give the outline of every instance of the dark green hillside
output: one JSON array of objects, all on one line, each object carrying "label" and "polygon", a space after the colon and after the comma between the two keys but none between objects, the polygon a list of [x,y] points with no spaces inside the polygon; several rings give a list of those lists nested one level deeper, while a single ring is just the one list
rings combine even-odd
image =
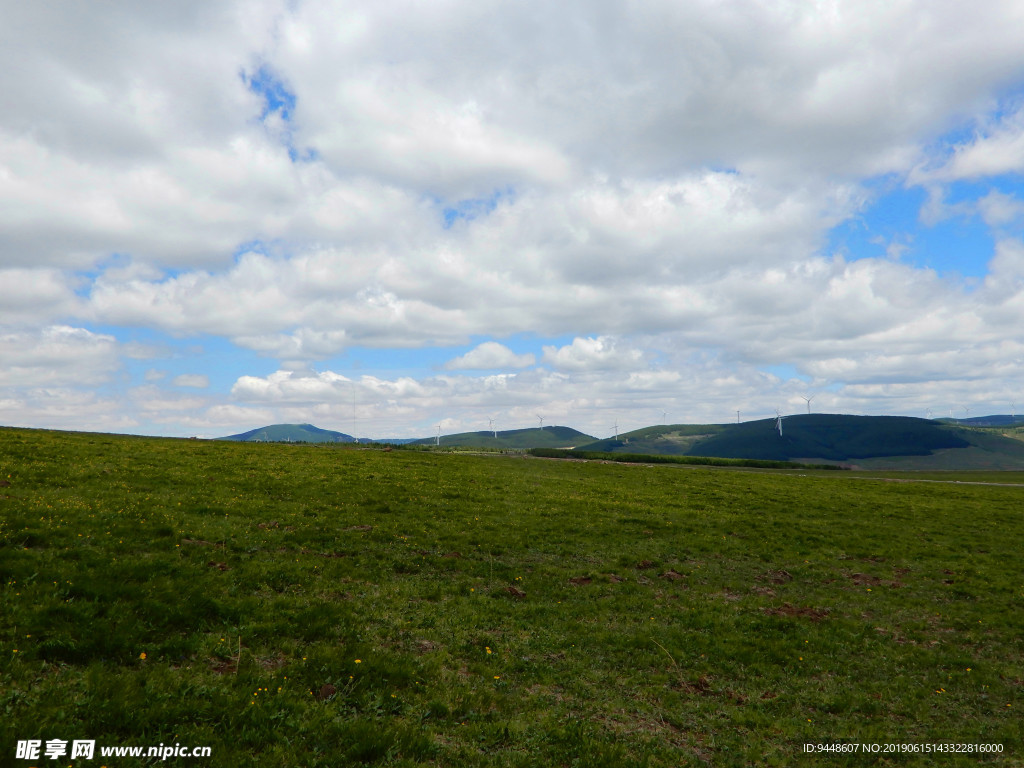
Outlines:
[{"label": "dark green hillside", "polygon": [[[779,461],[806,460],[845,461],[857,459],[908,456],[930,456],[935,452],[966,448],[984,440],[986,456],[1001,450],[1009,456],[1008,461],[1015,466],[1024,456],[1018,458],[1015,443],[991,430],[963,429],[923,419],[907,417],[878,417],[823,414],[800,415],[784,417],[782,437],[778,433],[774,418],[735,424],[654,426],[620,435],[618,440],[608,439],[578,446],[578,450],[661,455],[701,456]],[[999,462],[987,461],[985,466],[995,466]]]},{"label": "dark green hillside", "polygon": [[[497,437],[489,430],[448,435],[442,435],[438,444],[442,447],[486,448],[490,449],[523,450],[534,448],[569,448],[592,442],[594,438],[570,427],[557,426],[552,427],[497,431]],[[438,445],[436,438],[425,438],[414,441],[410,445]]]},{"label": "dark green hillside", "polygon": [[704,455],[734,458],[749,458],[773,460],[818,459],[837,461],[874,457],[925,455],[941,449],[966,448],[970,443],[950,429],[924,419],[908,417],[877,417],[822,414],[788,416],[783,421],[781,437],[772,419],[741,423],[697,443],[690,449],[690,455]]},{"label": "dark green hillside", "polygon": [[940,470],[994,470],[1003,471],[1024,469],[1024,441],[1021,429],[962,427],[947,427],[950,432],[966,440],[969,444],[967,448],[941,449],[928,456],[894,456],[883,458],[857,459],[857,466],[865,469]]},{"label": "dark green hillside", "polygon": [[254,429],[240,434],[219,438],[217,440],[223,440],[247,442],[296,442],[319,443],[356,442],[355,438],[350,435],[335,431],[318,428],[310,424],[277,424]]},{"label": "dark green hillside", "polygon": [[624,452],[661,455],[691,455],[690,450],[695,443],[729,429],[732,425],[678,425],[660,425],[648,427],[621,434],[618,439],[610,438],[583,445],[576,446],[581,450],[604,452]]},{"label": "dark green hillside", "polygon": [[1024,416],[1020,415],[1007,415],[992,415],[972,417],[963,419],[949,418],[945,417],[935,420],[943,423],[974,427],[995,427],[1018,426],[1024,425]]}]

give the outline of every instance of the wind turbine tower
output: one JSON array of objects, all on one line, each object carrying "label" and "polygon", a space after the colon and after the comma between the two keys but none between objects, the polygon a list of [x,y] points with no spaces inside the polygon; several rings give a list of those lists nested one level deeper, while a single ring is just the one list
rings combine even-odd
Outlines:
[{"label": "wind turbine tower", "polygon": [[778,431],[780,438],[783,434],[783,427],[782,422],[784,417],[780,414],[778,410],[776,410],[777,416],[776,423],[776,427]]},{"label": "wind turbine tower", "polygon": [[809,396],[801,396],[801,399],[804,399],[806,401],[807,409],[807,413],[810,414],[810,402],[814,399],[814,395]]},{"label": "wind turbine tower", "polygon": [[617,420],[616,420],[613,428],[614,430],[615,438],[617,442],[618,439],[618,427]]},{"label": "wind turbine tower", "polygon": [[740,422],[740,416],[741,412],[740,410],[736,410],[736,421],[738,425]]},{"label": "wind turbine tower", "polygon": [[543,417],[539,415],[537,415],[538,420],[539,420],[540,428],[542,431],[544,426],[543,423]]},{"label": "wind turbine tower", "polygon": [[493,417],[488,419],[489,423],[489,427],[493,433],[493,437],[496,438],[496,430],[494,427],[494,421]]},{"label": "wind turbine tower", "polygon": [[436,445],[439,446],[440,442],[441,429],[441,425],[437,425]]}]

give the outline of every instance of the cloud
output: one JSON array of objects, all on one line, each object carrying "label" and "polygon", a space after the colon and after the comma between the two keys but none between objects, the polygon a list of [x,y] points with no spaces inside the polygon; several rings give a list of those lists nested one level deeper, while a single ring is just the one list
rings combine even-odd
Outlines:
[{"label": "cloud", "polygon": [[0,358],[4,361],[0,369],[0,386],[11,388],[96,385],[108,382],[120,366],[116,340],[112,336],[94,333],[82,328],[61,325],[45,327],[37,330],[0,332]]},{"label": "cloud", "polygon": [[972,138],[953,147],[950,157],[939,167],[932,169],[919,169],[911,178],[915,181],[933,180],[945,182],[994,176],[1024,171],[1024,106],[991,124],[982,126]]},{"label": "cloud", "polygon": [[559,370],[576,371],[609,370],[614,369],[633,369],[640,365],[644,356],[641,350],[627,348],[618,340],[605,336],[593,338],[575,338],[571,344],[559,348],[552,346],[544,346],[543,362]]},{"label": "cloud", "polygon": [[[1018,338],[1024,310],[1019,239],[1020,191],[1006,179],[1024,169],[1024,112],[1014,94],[1024,76],[1020,3],[1004,0],[977,6],[896,2],[866,10],[857,3],[625,3],[572,0],[550,8],[522,2],[412,4],[388,0],[356,9],[328,0],[190,1],[176,4],[109,3],[102,14],[7,2],[0,37],[0,66],[12,73],[0,119],[0,335],[5,353],[1,397],[52,425],[60,412],[42,389],[81,388],[83,410],[104,424],[222,429],[246,418],[350,418],[353,389],[359,407],[397,427],[444,418],[474,424],[474,409],[489,409],[509,420],[593,412],[596,426],[639,394],[645,408],[675,410],[680,391],[702,403],[690,415],[716,418],[763,395],[784,401],[812,381],[830,386],[831,402],[863,407],[879,396],[916,404],[910,387],[945,380],[959,395],[998,396],[1019,376]],[[988,273],[971,285],[940,277],[926,260],[840,258],[830,251],[835,227],[870,213],[880,183],[925,188],[924,224],[977,218],[994,231]],[[121,361],[174,356],[177,346],[210,337],[240,372],[229,396],[184,395],[173,389],[201,379],[149,379]],[[354,350],[463,349],[478,345],[436,371],[342,375],[339,357]],[[884,230],[891,257],[921,237]],[[1002,185],[965,195],[954,183],[998,178]],[[253,367],[253,354],[278,361],[274,375]],[[536,339],[514,353],[497,339]],[[796,383],[763,374],[780,368],[795,371]],[[132,411],[119,422],[109,404],[119,400]],[[493,376],[455,375],[460,371],[503,371]]]},{"label": "cloud", "polygon": [[201,374],[183,374],[174,378],[172,382],[174,386],[182,387],[201,388],[209,388],[209,377]]},{"label": "cloud", "polygon": [[533,354],[517,354],[502,344],[495,342],[484,342],[466,354],[455,358],[445,364],[444,368],[448,370],[481,370],[511,368],[522,368],[534,365],[536,359]]}]

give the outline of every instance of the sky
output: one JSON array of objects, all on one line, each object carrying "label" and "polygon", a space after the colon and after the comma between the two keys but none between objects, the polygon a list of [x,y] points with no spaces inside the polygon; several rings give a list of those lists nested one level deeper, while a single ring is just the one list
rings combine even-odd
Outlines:
[{"label": "sky", "polygon": [[1024,5],[1017,0],[848,2],[438,0],[430,2],[299,0],[31,3],[0,2],[0,425],[174,436],[219,437],[274,423],[307,423],[369,438],[414,437],[453,432],[563,424],[600,437],[658,423],[718,423],[803,412],[962,417],[1024,409]]}]

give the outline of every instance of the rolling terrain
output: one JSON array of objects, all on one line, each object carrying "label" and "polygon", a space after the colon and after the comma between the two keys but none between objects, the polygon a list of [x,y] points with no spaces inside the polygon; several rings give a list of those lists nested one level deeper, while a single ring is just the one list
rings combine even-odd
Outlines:
[{"label": "rolling terrain", "polygon": [[[569,427],[559,426],[551,426],[542,428],[530,428],[514,430],[499,430],[495,433],[491,431],[481,431],[440,436],[439,443],[440,447],[453,447],[516,450],[524,450],[532,448],[571,448],[584,443],[592,443],[595,438]],[[433,445],[438,444],[437,438],[426,438],[410,442],[411,445]]]},{"label": "rolling terrain", "polygon": [[251,442],[283,442],[296,443],[300,442],[315,443],[343,443],[356,442],[356,438],[348,434],[331,430],[322,429],[309,424],[276,424],[250,430],[246,432],[216,439],[226,441]]},{"label": "rolling terrain", "polygon": [[1017,430],[998,428],[973,428],[910,417],[862,416],[823,414],[797,414],[783,418],[781,436],[774,418],[736,424],[659,426],[622,434],[618,440],[605,440],[578,446],[579,450],[617,453],[662,454],[807,462],[832,462],[869,468],[930,469],[1024,469],[1024,445]]},{"label": "rolling terrain", "polygon": [[727,458],[808,463],[833,463],[870,469],[939,470],[1024,470],[1024,426],[977,426],[1002,421],[1002,417],[977,417],[975,424],[905,417],[840,415],[836,414],[796,414],[784,418],[781,436],[774,418],[733,424],[689,425],[657,425],[625,433],[617,439],[598,440],[572,428],[561,426],[512,430],[470,432],[415,439],[373,441],[307,425],[273,425],[218,439],[249,442],[362,443],[376,442],[428,447],[521,451],[539,448],[632,454]]},{"label": "rolling terrain", "polygon": [[276,424],[262,427],[238,434],[214,439],[227,441],[248,442],[318,443],[380,443],[401,444],[413,441],[409,439],[389,439],[375,440],[368,438],[357,438],[342,432],[318,428],[310,424]]}]

